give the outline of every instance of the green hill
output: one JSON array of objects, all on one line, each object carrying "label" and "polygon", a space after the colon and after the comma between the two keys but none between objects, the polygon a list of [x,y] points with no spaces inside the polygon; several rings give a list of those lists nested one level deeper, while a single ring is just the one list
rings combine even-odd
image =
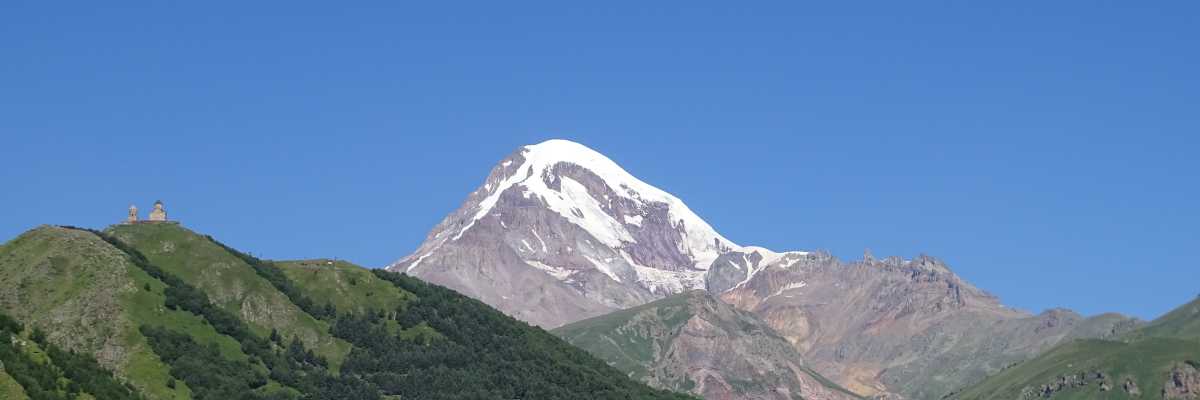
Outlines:
[{"label": "green hill", "polygon": [[[0,246],[0,310],[27,326],[23,338],[36,329],[46,346],[55,349],[39,363],[7,362],[0,369],[0,394],[8,398],[55,399],[118,398],[104,391],[118,386],[146,399],[485,399],[508,398],[545,399],[681,399],[686,397],[651,389],[542,330],[514,320],[477,301],[403,275],[324,260],[276,262],[260,260],[176,224],[115,225],[102,232],[63,227],[38,227]],[[13,360],[39,355],[36,345],[9,352]],[[15,365],[55,365],[48,374]],[[105,382],[95,371],[110,374]],[[87,389],[106,394],[91,396]]]},{"label": "green hill", "polygon": [[214,303],[247,322],[253,332],[265,338],[273,329],[286,338],[297,337],[309,348],[336,366],[340,364],[350,350],[349,344],[330,335],[328,324],[308,314],[261,276],[244,260],[207,236],[197,234],[177,224],[133,224],[111,226],[106,232],[132,247],[145,256],[150,263],[204,291]]},{"label": "green hill", "polygon": [[1040,398],[1069,399],[1200,398],[1200,299],[1197,299],[1116,340],[1075,340],[1056,347],[1034,359],[1014,365],[976,385],[950,396],[955,399],[1025,399]]},{"label": "green hill", "polygon": [[138,328],[143,324],[168,325],[189,333],[201,343],[217,345],[227,357],[246,359],[237,342],[219,334],[201,318],[186,312],[164,308],[164,285],[134,265],[124,253],[90,232],[57,227],[43,226],[25,233],[0,248],[0,311],[45,331],[51,341],[65,348],[95,355],[103,367],[114,371],[152,398],[187,398],[189,390],[185,383],[173,389],[166,386],[170,377],[167,366],[159,360]]}]

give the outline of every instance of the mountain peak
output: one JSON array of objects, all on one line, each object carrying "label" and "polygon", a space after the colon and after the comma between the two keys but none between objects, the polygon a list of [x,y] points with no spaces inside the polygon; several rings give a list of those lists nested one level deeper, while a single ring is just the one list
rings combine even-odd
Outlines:
[{"label": "mountain peak", "polygon": [[[424,243],[413,253],[389,266],[484,298],[494,289],[485,287],[474,275],[488,276],[482,282],[497,283],[492,277],[504,270],[513,285],[523,287],[532,283],[516,279],[551,279],[565,286],[559,288],[588,298],[595,303],[586,307],[599,311],[627,307],[689,289],[704,288],[705,272],[717,257],[741,247],[721,235],[677,197],[640,180],[603,154],[573,141],[556,139],[520,147],[496,164],[483,184],[468,196],[464,204],[432,230]],[[580,317],[565,314],[550,321],[534,319],[552,326]],[[543,314],[534,312],[543,305],[529,305],[531,314]],[[525,276],[536,273],[545,277]]]},{"label": "mountain peak", "polygon": [[[720,254],[722,247],[733,248],[739,247],[716,232],[710,225],[689,209],[683,201],[671,194],[638,179],[606,156],[579,143],[561,139],[552,139],[533,145],[524,146],[519,153],[522,162],[513,175],[501,182],[489,198],[497,197],[505,190],[515,185],[524,186],[524,196],[538,195],[547,200],[548,206],[593,233],[600,233],[597,238],[612,246],[620,246],[619,240],[628,241],[630,235],[623,234],[621,227],[628,225],[640,226],[644,216],[638,214],[614,215],[607,216],[598,214],[611,214],[611,199],[600,193],[610,191],[617,196],[630,200],[640,209],[652,204],[665,204],[670,212],[668,223],[683,230],[689,240],[687,247],[705,264]],[[585,180],[567,171],[558,170],[565,164],[577,166],[598,178],[608,188],[564,187]],[[475,218],[481,218],[495,203],[486,199]],[[510,158],[501,163],[501,168],[514,161]],[[603,232],[607,228],[616,232]]]},{"label": "mountain peak", "polygon": [[611,167],[620,168],[613,161],[597,151],[577,142],[564,139],[551,139],[535,144],[521,146],[521,152],[525,154],[527,158],[552,159],[577,163],[582,165],[600,163],[610,164]]},{"label": "mountain peak", "polygon": [[[446,231],[441,224],[426,242],[435,241],[437,247],[446,242],[458,240],[481,220],[494,213],[502,197],[510,191],[517,191],[523,198],[534,200],[585,230],[606,246],[615,247],[637,242],[636,230],[640,230],[650,211],[663,210],[668,212],[659,220],[682,235],[678,248],[694,261],[685,268],[703,269],[722,252],[740,247],[722,236],[684,204],[682,200],[635,177],[606,156],[582,144],[562,139],[553,139],[536,144],[524,146],[497,164],[483,186],[471,194],[461,209],[442,223],[448,228],[455,227],[453,232]],[[420,265],[423,254],[413,254],[392,265],[406,264],[409,272]],[[453,218],[455,223],[444,224]]]},{"label": "mountain peak", "polygon": [[[543,172],[561,163],[573,164],[583,168],[604,179],[618,194],[632,193],[660,200],[668,199],[675,203],[682,204],[682,201],[670,194],[644,182],[634,176],[608,157],[582,144],[564,139],[552,139],[537,144],[523,146],[518,152],[525,163],[516,171],[521,172],[533,169],[535,173]],[[502,165],[512,160],[507,158]]]}]

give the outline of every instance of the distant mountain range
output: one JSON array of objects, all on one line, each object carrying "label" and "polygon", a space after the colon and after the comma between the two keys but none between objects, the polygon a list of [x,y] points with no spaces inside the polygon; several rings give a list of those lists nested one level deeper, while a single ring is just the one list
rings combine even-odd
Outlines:
[{"label": "distant mountain range", "polygon": [[1140,328],[1106,340],[1078,340],[1061,344],[1031,360],[1015,365],[996,374],[974,386],[953,394],[951,398],[964,400],[1001,399],[1036,399],[1043,398],[1066,399],[1200,399],[1200,298],[1184,305]]},{"label": "distant mountain range", "polygon": [[[813,368],[861,395],[885,395],[932,400],[1037,354],[1061,342],[1077,338],[1112,338],[1139,326],[1139,321],[1113,313],[1086,318],[1068,310],[1056,309],[1033,315],[1003,306],[997,299],[959,278],[940,260],[924,255],[907,261],[896,258],[843,262],[820,251],[793,261],[780,260],[765,265],[746,283],[721,293],[721,299],[758,315],[799,350]],[[714,265],[714,273],[735,264]]]},{"label": "distant mountain range", "polygon": [[[745,370],[716,370],[702,364],[734,354],[749,365],[773,365],[779,357],[711,348],[707,357],[680,358],[667,344],[696,332],[646,317],[665,298],[698,290],[750,314],[755,324],[717,324],[721,319],[699,312],[691,318],[713,324],[713,334],[746,337],[764,328],[791,345],[794,356],[784,357],[812,372],[810,376],[866,396],[935,400],[1064,342],[1080,338],[1114,338],[1139,327],[1140,321],[1112,313],[1087,318],[1061,308],[1034,315],[1004,306],[998,299],[960,278],[943,261],[924,255],[911,259],[870,257],[847,263],[821,251],[773,251],[760,247],[739,245],[724,237],[675,197],[636,178],[605,156],[573,141],[553,140],[520,148],[501,160],[461,207],[436,226],[417,250],[388,267],[453,289],[483,301],[515,317],[548,328],[563,327],[555,332],[648,383],[673,390],[684,389],[713,398],[762,398],[762,391],[742,390],[718,395],[692,375],[705,370],[712,382],[745,380],[782,393],[794,385],[775,372],[745,379]],[[659,343],[651,353],[631,349],[647,342]],[[655,328],[631,335],[634,326]],[[637,320],[617,323],[617,314]],[[748,332],[732,332],[730,326],[743,326]],[[706,351],[697,345],[689,354]]]},{"label": "distant mountain range", "polygon": [[101,230],[43,225],[0,245],[0,399],[32,400],[95,399],[311,400],[346,399],[684,399],[699,396],[712,400],[987,399],[1200,399],[1200,299],[1148,323],[1113,313],[1087,317],[1055,308],[1035,315],[1004,306],[1000,300],[958,277],[945,262],[929,255],[841,260],[820,250],[778,252],[731,242],[689,209],[681,200],[636,178],[604,156],[577,143],[555,140],[520,148],[502,160],[463,205],[437,225],[417,250],[387,268],[370,270],[339,260],[264,261],[176,223],[124,223]]}]

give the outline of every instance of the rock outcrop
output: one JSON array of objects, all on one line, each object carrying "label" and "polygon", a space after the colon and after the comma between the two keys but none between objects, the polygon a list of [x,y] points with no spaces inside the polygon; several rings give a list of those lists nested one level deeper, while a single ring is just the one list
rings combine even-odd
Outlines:
[{"label": "rock outcrop", "polygon": [[1129,395],[1132,396],[1137,397],[1141,395],[1141,391],[1136,382],[1131,378],[1127,378],[1122,385],[1122,389]]},{"label": "rock outcrop", "polygon": [[1060,376],[1050,383],[1044,384],[1035,388],[1027,388],[1023,392],[1021,398],[1026,400],[1030,400],[1040,398],[1049,398],[1065,390],[1077,389],[1091,385],[1097,386],[1098,390],[1102,392],[1106,392],[1111,389],[1108,375],[1102,372],[1096,371],[1092,371]]},{"label": "rock outcrop", "polygon": [[1200,370],[1195,360],[1190,362],[1178,363],[1172,368],[1162,391],[1162,395],[1164,399],[1196,399],[1200,398]]}]

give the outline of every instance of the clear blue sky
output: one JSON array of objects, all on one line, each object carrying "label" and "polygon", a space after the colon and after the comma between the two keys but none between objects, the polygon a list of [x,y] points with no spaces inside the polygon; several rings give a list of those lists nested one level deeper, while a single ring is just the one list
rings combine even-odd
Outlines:
[{"label": "clear blue sky", "polygon": [[407,254],[482,181],[493,164],[519,146],[555,137],[577,140],[606,154],[643,179],[679,196],[727,237],[739,243],[782,249],[827,249],[844,258],[859,258],[866,247],[878,256],[931,254],[947,260],[959,274],[1013,306],[1036,311],[1061,305],[1087,313],[1117,311],[1149,319],[1200,294],[1198,183],[1200,135],[1200,2],[1037,2],[979,7],[980,2],[815,4],[779,3],[740,9],[731,3],[614,3],[587,9],[550,2],[395,6],[391,2],[346,8],[290,2],[213,5],[160,1],[129,7],[106,2],[37,2],[0,3],[0,234],[5,240],[41,223],[105,226],[122,219],[130,202],[146,209],[158,198],[187,226],[259,255],[275,258],[337,257],[377,267]]}]

